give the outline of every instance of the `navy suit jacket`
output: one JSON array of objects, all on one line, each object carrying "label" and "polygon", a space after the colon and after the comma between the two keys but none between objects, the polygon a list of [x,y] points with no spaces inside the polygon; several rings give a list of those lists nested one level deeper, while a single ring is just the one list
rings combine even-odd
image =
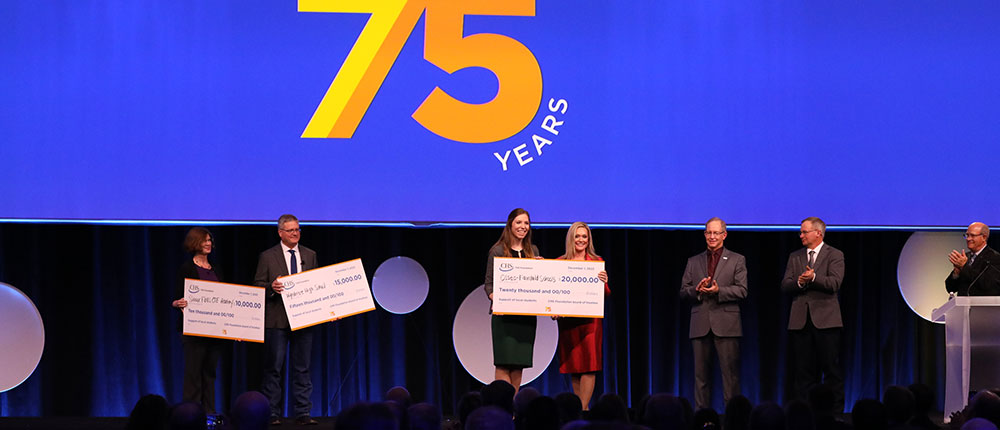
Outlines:
[{"label": "navy suit jacket", "polygon": [[967,263],[960,271],[956,278],[949,274],[945,281],[947,291],[954,292],[961,296],[973,295],[978,296],[993,296],[1000,295],[1000,258],[1000,253],[987,245],[971,265]]}]

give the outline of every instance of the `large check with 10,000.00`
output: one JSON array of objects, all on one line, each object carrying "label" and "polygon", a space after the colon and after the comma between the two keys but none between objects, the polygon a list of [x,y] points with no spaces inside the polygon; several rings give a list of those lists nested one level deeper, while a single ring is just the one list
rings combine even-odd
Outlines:
[{"label": "large check with 10,000.00", "polygon": [[249,341],[260,343],[264,341],[264,311],[265,289],[261,287],[239,285],[192,279],[184,279],[184,298],[189,302],[183,313],[183,334],[187,335]]},{"label": "large check with 10,000.00", "polygon": [[278,278],[284,285],[282,299],[291,330],[295,330],[374,310],[374,302],[361,259],[359,258]]},{"label": "large check with 10,000.00", "polygon": [[604,318],[604,283],[598,279],[598,273],[604,270],[604,261],[552,260],[526,259],[495,257],[493,273],[493,313],[499,315],[533,315]]}]

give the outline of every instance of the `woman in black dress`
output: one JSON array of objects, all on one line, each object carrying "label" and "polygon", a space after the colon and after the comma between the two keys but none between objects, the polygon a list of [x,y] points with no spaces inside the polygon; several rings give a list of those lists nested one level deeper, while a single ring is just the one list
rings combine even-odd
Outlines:
[{"label": "woman in black dress", "polygon": [[[215,388],[216,368],[226,341],[206,337],[182,335],[182,342],[184,359],[183,400],[201,404],[208,415],[216,414],[215,403]],[[192,258],[184,262],[178,271],[177,282],[177,294],[180,298],[173,301],[172,306],[182,310],[189,304],[184,297],[184,278],[221,282],[223,277],[220,269],[209,262],[208,257],[214,247],[212,235],[206,228],[194,227],[187,233],[183,249],[192,254]]]},{"label": "woman in black dress", "polygon": [[[511,315],[503,316],[493,315],[491,323],[492,331],[494,363],[496,367],[495,379],[509,382],[517,390],[521,384],[523,368],[532,367],[532,354],[537,320],[536,316],[519,316]],[[518,208],[510,212],[504,229],[499,239],[489,251],[484,287],[489,298],[493,300],[493,266],[495,257],[526,258],[540,258],[538,249],[531,242],[530,217],[526,210]]]}]

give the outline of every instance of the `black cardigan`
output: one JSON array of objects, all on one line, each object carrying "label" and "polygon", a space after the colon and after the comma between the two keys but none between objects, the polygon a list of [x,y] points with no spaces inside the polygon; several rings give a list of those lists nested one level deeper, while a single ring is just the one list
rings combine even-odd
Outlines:
[{"label": "black cardigan", "polygon": [[[200,279],[197,269],[192,257],[187,259],[180,267],[177,273],[175,292],[175,296],[172,301],[177,300],[184,297],[184,279]],[[212,264],[212,272],[213,270],[221,283],[224,279],[222,272],[217,264]],[[178,316],[178,330],[183,331],[183,320],[182,316]]]}]

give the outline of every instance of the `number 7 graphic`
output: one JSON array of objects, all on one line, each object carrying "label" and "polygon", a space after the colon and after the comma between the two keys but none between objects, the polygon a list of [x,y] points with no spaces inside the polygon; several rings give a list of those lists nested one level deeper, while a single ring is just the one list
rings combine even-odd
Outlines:
[{"label": "number 7 graphic", "polygon": [[484,33],[463,36],[464,15],[535,16],[533,0],[299,0],[299,12],[371,13],[369,20],[303,133],[302,138],[348,138],[352,136],[420,17],[426,11],[424,58],[448,73],[471,67],[482,67],[494,73],[499,83],[497,94],[491,101],[481,104],[466,103],[451,96],[439,87],[434,89],[411,116],[429,131],[445,138],[466,143],[486,143],[505,139],[524,129],[536,114],[541,100],[542,84],[541,72],[537,60],[528,48],[515,39],[500,34]]}]

